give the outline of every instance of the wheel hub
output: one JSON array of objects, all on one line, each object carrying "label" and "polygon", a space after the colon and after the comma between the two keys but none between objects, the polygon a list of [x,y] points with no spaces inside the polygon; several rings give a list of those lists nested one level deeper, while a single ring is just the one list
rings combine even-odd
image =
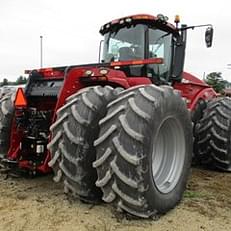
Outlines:
[{"label": "wheel hub", "polygon": [[185,154],[185,139],[184,132],[182,126],[178,120],[173,117],[168,117],[160,125],[156,134],[155,139],[153,143],[152,160],[152,171],[153,179],[158,190],[162,193],[166,194],[173,190],[177,184],[181,175],[184,164]]}]

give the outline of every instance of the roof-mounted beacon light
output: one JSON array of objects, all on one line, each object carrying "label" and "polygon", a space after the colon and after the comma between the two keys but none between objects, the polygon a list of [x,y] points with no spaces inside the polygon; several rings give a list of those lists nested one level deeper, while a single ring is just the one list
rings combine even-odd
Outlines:
[{"label": "roof-mounted beacon light", "polygon": [[180,24],[180,17],[181,16],[177,15],[175,17],[174,23],[175,21],[176,27],[177,29],[178,27],[179,22]]}]

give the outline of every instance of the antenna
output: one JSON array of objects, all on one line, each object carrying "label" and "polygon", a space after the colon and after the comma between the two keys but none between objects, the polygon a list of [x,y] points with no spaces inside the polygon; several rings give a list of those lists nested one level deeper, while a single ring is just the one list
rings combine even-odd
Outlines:
[{"label": "antenna", "polygon": [[43,65],[43,37],[41,34],[40,39],[40,66],[42,69]]}]

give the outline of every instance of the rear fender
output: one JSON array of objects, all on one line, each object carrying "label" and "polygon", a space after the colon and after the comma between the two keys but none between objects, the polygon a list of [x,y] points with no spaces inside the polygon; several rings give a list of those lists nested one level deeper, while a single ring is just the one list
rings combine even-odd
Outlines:
[{"label": "rear fender", "polygon": [[[71,95],[75,93],[81,89],[90,86],[99,85],[103,86],[105,85],[109,85],[113,87],[121,87],[125,89],[129,88],[129,87],[138,85],[147,84],[151,84],[151,80],[149,78],[145,77],[127,77],[123,71],[117,70],[112,69],[108,68],[108,72],[107,74],[102,76],[100,73],[101,68],[89,67],[80,67],[78,68],[74,68],[69,71],[64,81],[64,83],[60,92],[58,96],[58,100],[57,102],[55,111],[56,111],[65,104],[65,100]],[[86,76],[85,74],[86,70],[90,70],[93,74],[90,76]]]},{"label": "rear fender", "polygon": [[187,82],[188,83],[181,82],[183,83],[176,83],[174,86],[174,88],[180,91],[183,98],[184,97],[186,99],[187,103],[187,108],[191,111],[193,111],[195,108],[197,103],[200,99],[209,100],[212,98],[217,97],[217,93],[212,88],[207,85],[203,85],[203,84]]},{"label": "rear fender", "polygon": [[202,90],[194,97],[189,106],[189,108],[192,112],[194,110],[199,100],[203,99],[204,101],[208,101],[212,99],[213,98],[217,97],[219,95],[212,89],[214,88],[206,88]]}]

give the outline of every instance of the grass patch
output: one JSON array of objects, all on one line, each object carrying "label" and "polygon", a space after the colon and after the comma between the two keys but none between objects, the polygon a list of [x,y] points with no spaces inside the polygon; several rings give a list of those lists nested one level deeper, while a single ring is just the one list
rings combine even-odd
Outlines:
[{"label": "grass patch", "polygon": [[194,191],[186,190],[184,193],[184,198],[194,199],[195,198],[203,198],[204,196],[202,193]]}]

